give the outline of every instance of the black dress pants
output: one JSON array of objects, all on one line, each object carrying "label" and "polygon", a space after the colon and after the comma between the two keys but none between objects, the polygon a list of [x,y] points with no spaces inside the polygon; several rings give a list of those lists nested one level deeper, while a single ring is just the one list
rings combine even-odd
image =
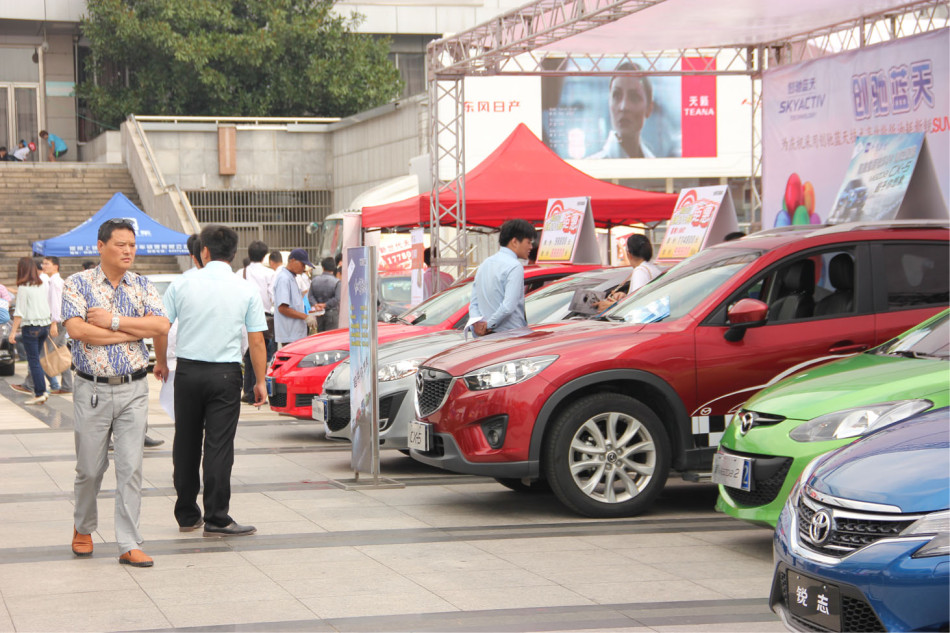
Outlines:
[{"label": "black dress pants", "polygon": [[230,481],[234,457],[234,443],[241,405],[242,374],[240,363],[211,363],[178,358],[174,385],[175,433],[173,445],[173,480],[177,495],[174,513],[180,526],[193,526],[203,517],[196,500],[200,488],[199,465],[203,472],[203,516],[206,523],[220,527],[228,526],[233,521],[229,515]]}]

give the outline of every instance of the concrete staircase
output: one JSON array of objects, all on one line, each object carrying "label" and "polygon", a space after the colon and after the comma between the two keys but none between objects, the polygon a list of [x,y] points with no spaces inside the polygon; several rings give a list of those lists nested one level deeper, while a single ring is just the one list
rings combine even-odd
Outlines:
[{"label": "concrete staircase", "polygon": [[[17,259],[32,255],[32,241],[57,236],[76,227],[94,214],[117,192],[121,192],[140,207],[140,201],[127,168],[123,165],[60,163],[19,164],[0,161],[0,283],[9,287],[15,285]],[[138,256],[132,270],[141,274],[168,273],[181,273],[175,256]],[[96,258],[61,258],[61,274],[65,277],[80,270],[83,261]]]}]

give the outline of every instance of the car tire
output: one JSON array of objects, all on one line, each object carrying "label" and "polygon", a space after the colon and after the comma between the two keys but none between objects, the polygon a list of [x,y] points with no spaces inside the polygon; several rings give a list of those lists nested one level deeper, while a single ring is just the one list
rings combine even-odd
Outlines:
[{"label": "car tire", "polygon": [[550,491],[550,487],[545,479],[538,479],[530,480],[527,484],[523,479],[513,478],[494,478],[498,483],[514,491],[524,493],[541,493]]},{"label": "car tire", "polygon": [[612,518],[638,515],[648,509],[668,478],[671,451],[668,436],[658,417],[651,409],[636,399],[621,394],[601,393],[582,398],[571,404],[558,415],[545,439],[542,456],[543,472],[557,498],[574,512],[594,518]]}]

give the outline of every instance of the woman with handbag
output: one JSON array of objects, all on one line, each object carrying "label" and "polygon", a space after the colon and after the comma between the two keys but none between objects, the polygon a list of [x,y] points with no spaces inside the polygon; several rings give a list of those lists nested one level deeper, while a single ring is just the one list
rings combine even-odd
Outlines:
[{"label": "woman with handbag", "polygon": [[10,343],[14,343],[17,330],[22,326],[22,339],[27,357],[30,375],[33,382],[34,396],[23,404],[33,405],[45,403],[49,396],[46,387],[46,377],[40,363],[40,355],[44,349],[44,343],[50,334],[51,316],[47,290],[42,283],[33,260],[27,256],[18,260],[17,271],[17,296],[12,328],[9,338]]}]

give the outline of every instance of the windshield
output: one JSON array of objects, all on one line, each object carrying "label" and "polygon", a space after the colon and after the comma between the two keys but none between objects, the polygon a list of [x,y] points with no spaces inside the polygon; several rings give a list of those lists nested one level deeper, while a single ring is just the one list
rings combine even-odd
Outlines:
[{"label": "windshield", "polygon": [[414,325],[435,325],[441,323],[469,304],[471,296],[470,281],[459,283],[419,304],[399,316],[398,320]]},{"label": "windshield", "polygon": [[728,249],[715,249],[701,252],[679,263],[663,276],[641,288],[606,314],[609,319],[641,324],[682,317],[721,285],[733,277],[761,255],[760,251]]},{"label": "windshield", "polygon": [[525,301],[525,311],[528,324],[539,324],[550,323],[562,320],[571,314],[570,305],[577,289],[589,289],[604,283],[606,279],[599,276],[583,276],[579,277],[570,277],[560,281],[552,283],[526,296]]},{"label": "windshield", "polygon": [[381,300],[391,304],[407,306],[411,303],[411,278],[408,276],[394,276],[392,277],[380,277],[379,280]]},{"label": "windshield", "polygon": [[871,352],[882,355],[895,355],[916,358],[937,358],[946,359],[950,358],[950,315],[949,311],[939,318],[928,324],[889,341]]}]

